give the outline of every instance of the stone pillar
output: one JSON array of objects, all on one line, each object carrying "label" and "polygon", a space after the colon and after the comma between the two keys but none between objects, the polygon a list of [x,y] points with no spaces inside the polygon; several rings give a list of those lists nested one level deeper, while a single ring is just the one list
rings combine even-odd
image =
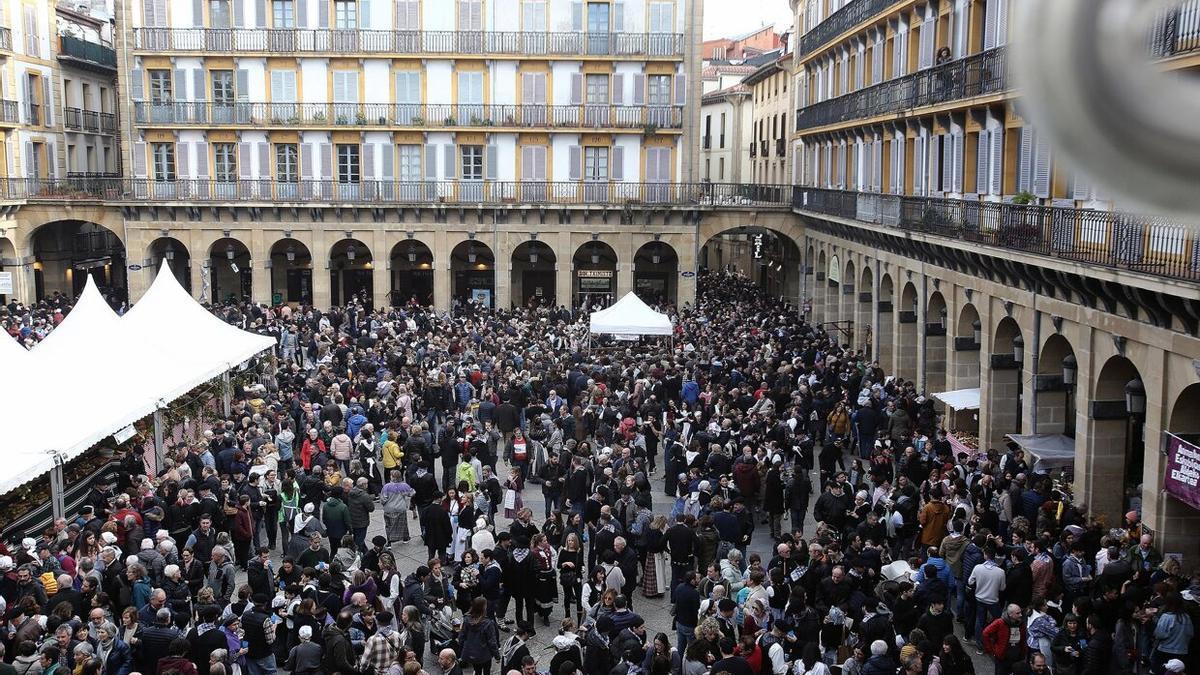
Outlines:
[{"label": "stone pillar", "polygon": [[[877,351],[876,358],[886,375],[895,375],[895,345],[894,340],[895,332],[895,312],[891,301],[881,301],[877,300],[875,304],[877,309],[877,319],[875,323],[876,333],[874,337]],[[876,288],[878,292],[878,281]]]},{"label": "stone pillar", "polygon": [[435,234],[435,244],[433,248],[434,306],[437,311],[442,312],[447,311],[451,308],[452,280],[451,261],[450,257],[451,251],[447,235],[444,229],[438,229]]},{"label": "stone pillar", "polygon": [[854,307],[853,313],[855,324],[854,329],[855,343],[852,347],[869,349],[871,358],[876,358],[874,346],[875,328],[873,317],[872,289],[859,286],[851,297]]},{"label": "stone pillar", "polygon": [[251,298],[254,303],[271,304],[271,276],[270,259],[268,251],[265,247],[263,233],[261,229],[256,228],[250,232],[250,240],[247,245],[250,252],[251,282]]},{"label": "stone pillar", "polygon": [[371,249],[372,259],[372,301],[375,308],[385,307],[389,305],[390,279],[389,269],[390,259],[390,251],[386,241],[386,233],[381,230],[374,230],[371,239],[368,243]]},{"label": "stone pillar", "polygon": [[824,270],[818,270],[815,275],[812,323],[819,325],[827,322],[826,313],[826,307],[827,289],[826,274]]},{"label": "stone pillar", "polygon": [[326,240],[326,234],[323,227],[315,224],[312,233],[312,246],[311,250],[312,264],[312,284],[314,306],[321,310],[329,310],[332,301],[329,250]]},{"label": "stone pillar", "polygon": [[681,307],[688,303],[694,305],[697,299],[697,279],[696,275],[698,268],[697,252],[695,247],[686,243],[688,238],[684,236],[682,245],[676,248],[678,252],[678,262],[674,282],[676,286],[676,305]]},{"label": "stone pillar", "polygon": [[616,236],[616,241],[613,247],[618,256],[616,275],[616,295],[613,299],[614,302],[633,290],[635,266],[634,261],[634,250],[632,244],[632,237],[628,234],[622,233]]},{"label": "stone pillar", "polygon": [[928,324],[925,328],[925,361],[924,365],[925,379],[925,392],[930,393],[946,391],[947,369],[947,338],[942,327],[935,326],[931,328]]},{"label": "stone pillar", "polygon": [[916,317],[909,311],[892,311],[895,318],[895,350],[894,354],[895,366],[894,374],[908,381],[915,381],[920,371],[920,350],[918,342],[918,337]]},{"label": "stone pillar", "polygon": [[512,272],[513,264],[510,256],[506,256],[497,250],[494,268],[495,286],[496,295],[494,299],[495,307],[499,309],[508,310],[512,307]]}]

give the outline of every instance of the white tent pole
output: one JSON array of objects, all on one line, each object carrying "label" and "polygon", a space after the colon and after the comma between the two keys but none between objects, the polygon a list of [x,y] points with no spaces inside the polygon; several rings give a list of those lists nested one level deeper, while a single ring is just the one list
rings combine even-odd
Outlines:
[{"label": "white tent pole", "polygon": [[63,492],[64,478],[62,472],[63,461],[61,456],[57,452],[53,452],[54,464],[50,474],[52,515],[56,519],[64,517],[65,509],[64,496]]},{"label": "white tent pole", "polygon": [[156,469],[160,469],[163,465],[163,456],[164,446],[163,429],[162,408],[157,408],[154,412],[153,416],[154,434],[154,444],[156,465]]}]

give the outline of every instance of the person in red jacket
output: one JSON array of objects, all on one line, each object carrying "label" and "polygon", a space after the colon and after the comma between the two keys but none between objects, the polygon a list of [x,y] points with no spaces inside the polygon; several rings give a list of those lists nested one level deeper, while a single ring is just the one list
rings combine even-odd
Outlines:
[{"label": "person in red jacket", "polygon": [[982,645],[984,650],[993,657],[996,675],[1010,675],[1015,664],[1023,661],[1027,658],[1026,637],[1027,637],[1025,623],[1021,607],[1015,604],[1009,604],[1001,617],[988,625],[982,632]]},{"label": "person in red jacket", "polygon": [[303,468],[306,472],[311,470],[313,459],[317,454],[326,454],[326,448],[323,440],[318,437],[318,431],[314,428],[310,428],[307,436],[302,443],[300,457]]}]

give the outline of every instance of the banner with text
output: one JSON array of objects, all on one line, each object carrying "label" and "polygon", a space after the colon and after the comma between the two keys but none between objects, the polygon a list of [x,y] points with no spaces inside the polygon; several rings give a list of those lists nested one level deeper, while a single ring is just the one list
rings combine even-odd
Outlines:
[{"label": "banner with text", "polygon": [[1166,441],[1167,459],[1164,482],[1166,492],[1194,508],[1200,509],[1200,447],[1168,433]]}]

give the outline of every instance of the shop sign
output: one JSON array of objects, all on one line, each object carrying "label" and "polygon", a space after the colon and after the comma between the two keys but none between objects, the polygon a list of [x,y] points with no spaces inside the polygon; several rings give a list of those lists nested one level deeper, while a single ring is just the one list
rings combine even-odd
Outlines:
[{"label": "shop sign", "polygon": [[1164,483],[1165,491],[1193,508],[1200,509],[1200,448],[1172,434],[1166,434],[1167,460],[1165,470]]}]

